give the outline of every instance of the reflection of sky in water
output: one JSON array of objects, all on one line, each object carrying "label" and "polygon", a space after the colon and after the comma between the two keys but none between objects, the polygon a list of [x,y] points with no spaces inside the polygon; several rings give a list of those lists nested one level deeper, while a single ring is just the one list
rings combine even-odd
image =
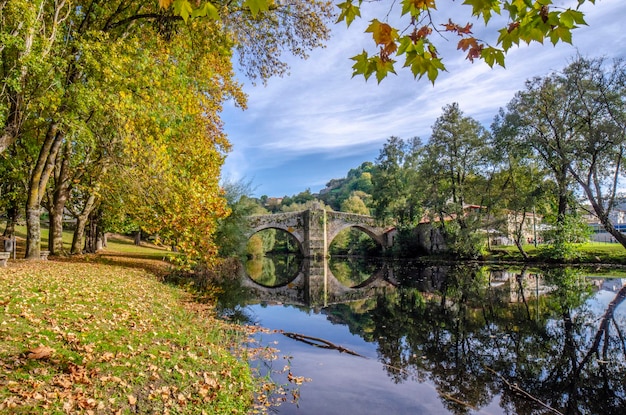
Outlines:
[{"label": "reflection of sky in water", "polygon": [[263,335],[264,343],[276,341],[281,354],[295,357],[291,361],[292,372],[297,376],[304,376],[313,380],[300,386],[300,395],[299,406],[284,404],[277,408],[280,414],[344,415],[349,414],[447,414],[436,391],[431,384],[408,381],[395,385],[377,358],[375,344],[366,342],[358,336],[351,334],[346,326],[333,324],[323,314],[307,313],[294,307],[270,306],[250,306],[249,309],[264,327],[298,333],[325,339],[365,356],[365,358],[314,347],[291,339],[280,334]]},{"label": "reflection of sky in water", "polygon": [[[293,374],[313,379],[300,387],[300,399],[298,405],[284,404],[276,409],[278,414],[322,414],[326,415],[363,414],[410,414],[414,415],[429,414],[450,414],[432,383],[427,381],[420,383],[410,378],[396,384],[378,360],[377,343],[368,343],[359,336],[351,334],[347,326],[330,322],[327,315],[311,310],[305,311],[292,306],[265,306],[256,305],[246,307],[254,319],[263,327],[324,339],[364,356],[360,357],[312,346],[292,339],[280,334],[262,334],[262,343],[267,344],[275,342],[281,356],[291,356],[290,362]],[[596,292],[586,305],[598,318],[602,317],[608,304],[615,298],[618,288],[614,291],[605,289]],[[504,414],[499,405],[499,394],[489,404],[476,411],[468,410],[472,414]],[[616,309],[615,318],[622,327],[626,327],[626,304],[622,304]],[[285,362],[281,361],[274,364],[274,369],[280,369]]]},{"label": "reflection of sky in water", "polygon": [[[609,303],[614,300],[617,294],[626,282],[626,280],[617,278],[613,279],[595,278],[590,278],[591,284],[596,287],[592,296],[586,303],[586,307],[595,314],[603,315],[604,314]],[[615,310],[614,318],[624,319],[626,316],[626,303],[621,303]]]}]

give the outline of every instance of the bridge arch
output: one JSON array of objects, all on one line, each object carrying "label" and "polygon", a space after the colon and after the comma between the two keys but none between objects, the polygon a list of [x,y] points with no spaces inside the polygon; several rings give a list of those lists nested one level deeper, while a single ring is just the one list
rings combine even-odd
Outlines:
[{"label": "bridge arch", "polygon": [[289,235],[295,240],[298,247],[298,251],[302,254],[304,254],[303,242],[302,238],[299,238],[299,234],[293,231],[293,228],[287,227],[273,226],[271,224],[256,228],[247,235],[248,239],[254,235],[265,230],[274,229],[281,231],[283,231]]},{"label": "bridge arch", "polygon": [[261,231],[267,229],[276,229],[284,231],[291,235],[297,241],[300,252],[305,256],[304,246],[306,237],[304,232],[301,212],[290,212],[286,213],[282,213],[269,215],[257,215],[249,217],[250,229],[247,235],[248,238]]},{"label": "bridge arch", "polygon": [[347,229],[356,229],[363,232],[375,241],[379,245],[384,248],[386,248],[385,243],[385,239],[384,234],[380,234],[377,230],[367,226],[360,224],[356,224],[344,223],[331,230],[333,231],[328,233],[328,242],[329,246],[336,237],[343,231]]}]

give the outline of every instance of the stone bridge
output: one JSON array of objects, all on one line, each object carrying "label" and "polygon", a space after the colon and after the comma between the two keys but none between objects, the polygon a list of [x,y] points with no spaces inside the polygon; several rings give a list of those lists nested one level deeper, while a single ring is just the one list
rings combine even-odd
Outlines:
[{"label": "stone bridge", "polygon": [[293,236],[298,242],[302,255],[306,258],[324,258],[328,256],[328,250],[334,238],[343,230],[347,228],[355,228],[364,232],[380,245],[384,250],[392,245],[393,241],[391,235],[392,227],[385,228],[377,225],[375,218],[370,216],[331,211],[327,211],[321,208],[316,208],[297,212],[289,212],[267,215],[257,215],[248,217],[251,228],[249,236],[262,230],[271,228],[284,230]]}]

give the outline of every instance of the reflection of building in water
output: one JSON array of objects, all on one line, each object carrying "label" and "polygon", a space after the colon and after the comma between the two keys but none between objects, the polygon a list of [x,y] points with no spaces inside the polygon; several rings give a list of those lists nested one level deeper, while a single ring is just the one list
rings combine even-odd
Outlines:
[{"label": "reflection of building in water", "polygon": [[530,298],[535,298],[549,293],[556,288],[546,284],[542,274],[534,273],[520,273],[505,271],[492,271],[491,275],[490,286],[496,291],[500,291],[505,298],[512,302],[521,302]]},{"label": "reflection of building in water", "polygon": [[626,285],[626,279],[616,278],[611,278],[609,279],[595,279],[594,282],[599,288],[601,290],[616,292]]}]

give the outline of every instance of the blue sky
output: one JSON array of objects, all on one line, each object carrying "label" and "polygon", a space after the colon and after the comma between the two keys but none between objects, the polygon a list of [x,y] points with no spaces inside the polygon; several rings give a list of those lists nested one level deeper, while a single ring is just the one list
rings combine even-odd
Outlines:
[{"label": "blue sky", "polygon": [[[254,196],[291,196],[309,188],[315,194],[331,179],[345,177],[348,171],[366,161],[374,161],[386,140],[392,135],[405,139],[416,136],[427,142],[433,124],[445,105],[458,102],[462,111],[488,127],[500,107],[504,107],[523,86],[527,79],[562,69],[579,53],[587,57],[626,57],[626,31],[622,26],[626,20],[626,0],[596,0],[596,5],[585,7],[587,26],[574,30],[573,45],[560,44],[555,47],[550,43],[513,48],[507,55],[505,68],[489,68],[482,60],[471,63],[464,58],[464,54],[456,51],[456,38],[451,36],[445,47],[438,46],[449,72],[440,75],[434,86],[426,79],[415,81],[408,70],[397,70],[399,76],[391,75],[378,85],[373,76],[367,83],[362,76],[352,78],[351,57],[365,49],[372,53],[370,36],[362,33],[372,18],[384,16],[384,12],[364,15],[347,29],[343,23],[332,26],[332,34],[326,48],[312,51],[308,60],[287,59],[291,67],[289,76],[270,79],[267,85],[254,85],[244,79],[244,90],[248,96],[248,109],[244,111],[226,103],[222,116],[227,134],[233,146],[223,168],[224,180],[251,182]],[[474,21],[474,32],[480,39],[484,25],[482,21]],[[565,0],[557,1],[557,6],[573,2]],[[445,2],[438,8],[445,14]],[[468,21],[466,17],[457,19],[458,23]],[[453,6],[458,9],[459,0]]]}]

